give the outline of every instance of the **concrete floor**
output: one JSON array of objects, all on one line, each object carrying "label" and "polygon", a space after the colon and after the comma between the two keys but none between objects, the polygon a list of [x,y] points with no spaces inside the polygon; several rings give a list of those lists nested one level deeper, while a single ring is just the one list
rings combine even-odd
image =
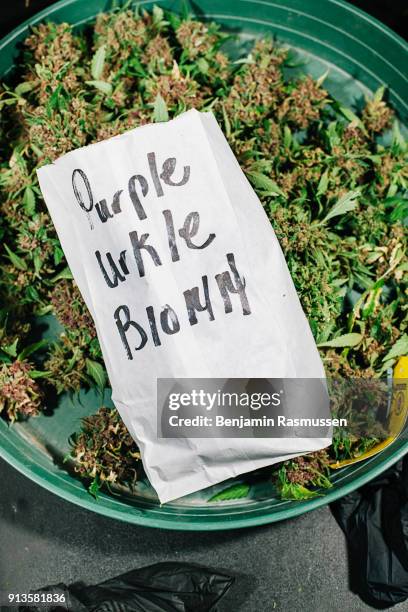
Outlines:
[{"label": "concrete floor", "polygon": [[[104,518],[66,502],[33,483],[0,459],[0,588],[23,591],[49,584],[82,580],[90,584],[95,583],[131,569],[166,560],[189,561],[231,571],[238,574],[237,580],[220,609],[224,611],[267,612],[274,610],[288,612],[360,612],[371,609],[349,590],[345,540],[328,508],[323,508],[292,520],[258,528],[220,532],[174,532],[136,527]],[[402,604],[394,610],[407,610],[406,604]]]}]

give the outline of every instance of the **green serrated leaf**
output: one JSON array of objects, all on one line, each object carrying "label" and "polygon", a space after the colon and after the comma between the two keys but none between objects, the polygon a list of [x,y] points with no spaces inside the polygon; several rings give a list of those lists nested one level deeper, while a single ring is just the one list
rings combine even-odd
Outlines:
[{"label": "green serrated leaf", "polygon": [[23,203],[26,213],[30,216],[34,214],[35,210],[35,194],[33,190],[30,186],[27,186],[24,192]]},{"label": "green serrated leaf", "polygon": [[17,355],[17,345],[19,340],[18,338],[11,344],[7,345],[3,345],[1,346],[1,350],[8,355],[12,357],[16,357]]},{"label": "green serrated leaf", "polygon": [[54,248],[54,263],[57,267],[59,265],[62,260],[64,256],[64,253],[62,249],[59,245],[56,245]]},{"label": "green serrated leaf", "polygon": [[244,498],[247,497],[250,490],[250,485],[243,483],[239,483],[231,486],[221,491],[210,498],[207,502],[212,502],[225,501]]},{"label": "green serrated leaf", "polygon": [[16,86],[15,90],[14,90],[17,95],[17,96],[21,96],[27,93],[33,89],[34,85],[35,84],[31,81],[25,81]]},{"label": "green serrated leaf", "polygon": [[326,133],[330,143],[331,148],[332,148],[338,145],[340,141],[340,137],[337,130],[338,126],[338,122],[337,121],[334,121],[330,122],[327,128]]},{"label": "green serrated leaf", "polygon": [[42,378],[46,378],[50,376],[53,373],[50,371],[43,371],[37,370],[33,369],[35,370],[30,370],[29,374],[32,379]]},{"label": "green serrated leaf", "polygon": [[[391,359],[393,360],[390,360],[383,362],[382,366],[378,372],[379,377],[380,376],[389,370],[393,367],[395,363],[395,359]],[[391,374],[393,373],[391,372],[390,372]]]},{"label": "green serrated leaf", "polygon": [[276,183],[276,182],[269,177],[259,172],[253,171],[248,171],[247,175],[252,184],[257,188],[271,195],[280,195],[285,197],[285,195]]},{"label": "green serrated leaf", "polygon": [[27,287],[25,292],[28,299],[33,302],[37,302],[40,298],[39,299],[39,294],[36,288],[32,285],[31,285]]},{"label": "green serrated leaf", "polygon": [[39,252],[35,252],[33,257],[34,269],[36,274],[38,274],[41,269],[43,262],[41,256]]},{"label": "green serrated leaf", "polygon": [[373,96],[373,100],[377,102],[379,102],[383,99],[385,91],[385,86],[383,85],[384,86],[380,86],[376,91]]},{"label": "green serrated leaf", "polygon": [[105,81],[97,80],[90,80],[85,83],[94,87],[99,91],[109,96],[112,92],[112,85],[109,83]]},{"label": "green serrated leaf", "polygon": [[96,499],[98,499],[98,497],[99,491],[101,487],[98,477],[95,477],[88,488],[89,493]]},{"label": "green serrated leaf", "polygon": [[395,343],[390,350],[386,355],[383,360],[384,362],[403,356],[408,355],[408,334],[405,334],[399,338]]},{"label": "green serrated leaf", "polygon": [[90,377],[94,380],[96,384],[99,389],[104,389],[107,381],[107,377],[106,372],[103,366],[99,363],[90,359],[86,359],[86,370]]},{"label": "green serrated leaf", "polygon": [[53,306],[50,304],[46,306],[40,306],[35,308],[34,313],[35,316],[39,316],[40,317],[45,315],[53,311]]},{"label": "green serrated leaf", "polygon": [[26,347],[19,353],[18,358],[19,360],[23,360],[35,352],[49,345],[49,341],[45,339],[43,339],[39,341],[29,345]]},{"label": "green serrated leaf", "polygon": [[292,134],[290,129],[286,124],[284,127],[284,137],[283,141],[284,147],[285,149],[289,149],[291,145],[292,141]]},{"label": "green serrated leaf", "polygon": [[349,121],[354,124],[358,126],[365,134],[367,133],[364,125],[360,118],[350,109],[339,104],[336,105],[338,111]]},{"label": "green serrated leaf", "polygon": [[280,491],[282,499],[294,500],[298,501],[310,499],[320,495],[316,492],[309,489],[302,485],[295,483],[284,483],[281,488]]},{"label": "green serrated leaf", "polygon": [[106,53],[106,45],[102,45],[102,46],[98,48],[94,55],[92,59],[91,66],[91,73],[94,81],[100,81],[103,73],[105,63]]},{"label": "green serrated leaf", "polygon": [[22,271],[26,271],[27,269],[27,265],[25,261],[20,257],[16,254],[12,252],[10,248],[5,244],[4,245],[5,249],[12,264],[18,269]]},{"label": "green serrated leaf", "polygon": [[210,67],[208,61],[204,58],[199,58],[196,63],[198,65],[197,66],[202,74],[207,74],[209,70]]},{"label": "green serrated leaf", "polygon": [[164,122],[168,121],[169,117],[167,106],[165,101],[161,95],[157,93],[154,103],[153,114],[153,118],[155,122]]},{"label": "green serrated leaf", "polygon": [[222,107],[223,117],[225,129],[225,135],[229,138],[231,134],[231,124],[227,113],[225,107],[224,103],[222,103]]},{"label": "green serrated leaf", "polygon": [[319,196],[323,195],[326,193],[328,186],[328,170],[326,170],[321,176],[320,180],[319,181],[318,187],[316,195]]},{"label": "green serrated leaf", "polygon": [[73,279],[73,275],[68,266],[64,268],[64,269],[51,279],[51,282],[55,282],[62,279]]},{"label": "green serrated leaf", "polygon": [[43,153],[41,149],[36,145],[34,143],[30,143],[30,146],[32,150],[37,157],[42,157]]},{"label": "green serrated leaf", "polygon": [[48,115],[51,119],[53,109],[54,110],[60,111],[66,108],[67,104],[66,99],[66,94],[62,85],[58,85],[54,90],[49,98],[46,106]]},{"label": "green serrated leaf", "polygon": [[334,348],[355,347],[360,343],[363,338],[362,334],[358,333],[349,333],[337,337],[329,341],[323,342],[317,345],[320,348]]},{"label": "green serrated leaf", "polygon": [[153,22],[156,24],[161,23],[159,22],[163,21],[164,16],[164,12],[162,8],[154,4],[152,12],[153,18]]},{"label": "green serrated leaf", "polygon": [[181,20],[179,16],[174,13],[170,12],[169,14],[168,12],[168,20],[171,26],[174,31],[177,31],[180,26],[181,22]]},{"label": "green serrated leaf", "polygon": [[345,194],[339,199],[326,216],[321,223],[324,223],[333,218],[342,215],[355,209],[358,203],[358,198],[361,193],[357,190],[353,191],[350,191]]},{"label": "green serrated leaf", "polygon": [[405,151],[406,147],[406,142],[400,131],[399,124],[397,120],[395,120],[393,124],[392,133],[392,142],[394,147],[401,151]]}]

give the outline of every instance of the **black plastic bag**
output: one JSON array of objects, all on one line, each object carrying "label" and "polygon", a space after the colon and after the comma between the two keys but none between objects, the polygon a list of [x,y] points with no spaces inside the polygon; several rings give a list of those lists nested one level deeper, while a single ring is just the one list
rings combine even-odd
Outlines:
[{"label": "black plastic bag", "polygon": [[360,489],[332,504],[333,514],[346,535],[349,556],[350,588],[357,593],[369,604],[378,608],[384,608],[406,600],[408,596],[408,457]]},{"label": "black plastic bag", "polygon": [[53,604],[49,606],[19,606],[19,612],[58,612],[65,610],[73,612],[208,612],[215,609],[215,605],[227,591],[234,581],[232,576],[203,566],[172,562],[165,562],[130,571],[94,586],[87,586],[82,583],[75,583],[69,586],[62,584],[46,587],[34,593],[53,594],[65,593],[67,604]]}]

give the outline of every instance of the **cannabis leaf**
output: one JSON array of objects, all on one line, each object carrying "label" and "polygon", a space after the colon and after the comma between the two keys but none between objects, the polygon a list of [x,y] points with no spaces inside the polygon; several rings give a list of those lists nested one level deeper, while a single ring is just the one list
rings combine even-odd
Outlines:
[{"label": "cannabis leaf", "polygon": [[6,250],[10,260],[14,267],[22,271],[26,271],[27,269],[27,265],[25,261],[16,254],[13,252],[11,250],[6,244],[4,244],[5,250]]},{"label": "cannabis leaf", "polygon": [[23,360],[38,350],[39,350],[48,346],[49,342],[46,338],[41,340],[27,346],[19,353],[18,358],[19,360]]},{"label": "cannabis leaf", "polygon": [[105,81],[97,80],[92,80],[90,81],[86,81],[86,84],[93,86],[98,90],[100,91],[106,95],[110,95],[112,92],[112,85],[109,83]]},{"label": "cannabis leaf", "polygon": [[153,16],[153,22],[155,25],[160,24],[163,20],[164,16],[164,12],[162,8],[154,4],[152,12]]},{"label": "cannabis leaf", "polygon": [[23,202],[26,213],[30,216],[35,213],[35,195],[33,190],[31,186],[27,186],[25,189],[23,198]]},{"label": "cannabis leaf", "polygon": [[101,485],[98,477],[94,477],[89,487],[88,488],[89,493],[97,500],[98,499],[98,495],[101,488]]},{"label": "cannabis leaf", "polygon": [[154,103],[153,116],[154,122],[164,122],[168,121],[169,117],[167,106],[165,101],[161,95],[157,94]]},{"label": "cannabis leaf", "polygon": [[362,334],[358,333],[349,333],[337,337],[329,341],[323,342],[316,345],[321,348],[334,348],[355,347],[360,343],[363,338]]},{"label": "cannabis leaf", "polygon": [[48,377],[53,373],[50,371],[30,370],[30,377],[33,379],[42,378],[46,378]]},{"label": "cannabis leaf", "polygon": [[106,45],[101,45],[95,53],[92,59],[91,66],[91,72],[92,76],[95,81],[99,81],[102,76],[104,68],[106,55]]},{"label": "cannabis leaf", "polygon": [[107,376],[104,367],[99,363],[90,359],[86,359],[86,370],[90,377],[94,380],[96,384],[99,389],[103,390],[106,384]]},{"label": "cannabis leaf", "polygon": [[341,105],[342,104],[335,104],[335,108],[350,122],[354,124],[360,128],[362,132],[366,134],[367,133],[364,125],[360,118],[350,109]]},{"label": "cannabis leaf", "polygon": [[276,182],[269,177],[259,172],[253,171],[249,171],[247,174],[248,178],[255,187],[269,195],[277,195],[286,196],[283,192],[279,187]]},{"label": "cannabis leaf", "polygon": [[327,190],[329,181],[328,178],[328,171],[326,170],[321,176],[318,186],[317,192],[316,195],[319,196],[324,194]]},{"label": "cannabis leaf", "polygon": [[398,339],[390,350],[384,358],[383,361],[385,362],[408,354],[408,334],[404,334],[403,336]]},{"label": "cannabis leaf", "polygon": [[19,341],[18,337],[12,344],[7,345],[3,345],[1,346],[1,350],[8,355],[12,357],[16,357],[17,355],[17,345]]},{"label": "cannabis leaf", "polygon": [[299,501],[314,498],[320,495],[315,491],[313,491],[300,484],[296,483],[291,483],[287,482],[289,483],[284,483],[280,489],[282,499],[293,500]]},{"label": "cannabis leaf", "polygon": [[71,271],[68,266],[67,266],[50,280],[53,282],[55,282],[59,280],[66,279],[70,280],[74,278]]},{"label": "cannabis leaf", "polygon": [[16,96],[21,96],[26,93],[27,93],[33,89],[34,87],[33,83],[29,81],[24,81],[20,83],[20,84],[16,86],[14,91],[18,95]]},{"label": "cannabis leaf", "polygon": [[247,497],[250,489],[250,485],[243,483],[239,483],[231,486],[223,490],[211,497],[208,501],[211,502],[225,501],[243,498]]},{"label": "cannabis leaf", "polygon": [[360,194],[360,190],[353,190],[355,191],[350,191],[343,195],[336,203],[326,216],[321,223],[324,223],[333,218],[342,215],[355,209],[358,203],[357,199]]}]

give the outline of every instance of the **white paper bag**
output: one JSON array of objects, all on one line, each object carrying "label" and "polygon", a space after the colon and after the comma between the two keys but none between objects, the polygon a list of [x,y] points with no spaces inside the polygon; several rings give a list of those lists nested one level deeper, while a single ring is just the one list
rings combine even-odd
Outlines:
[{"label": "white paper bag", "polygon": [[328,445],[331,440],[310,438],[229,438],[161,439],[157,437],[156,378],[324,378],[324,371],[307,321],[302,310],[276,237],[257,197],[240,168],[213,115],[190,110],[172,121],[143,126],[111,139],[70,152],[38,171],[40,186],[76,282],[93,317],[112,388],[112,399],[140,449],[145,470],[162,503],[235,476]]}]

